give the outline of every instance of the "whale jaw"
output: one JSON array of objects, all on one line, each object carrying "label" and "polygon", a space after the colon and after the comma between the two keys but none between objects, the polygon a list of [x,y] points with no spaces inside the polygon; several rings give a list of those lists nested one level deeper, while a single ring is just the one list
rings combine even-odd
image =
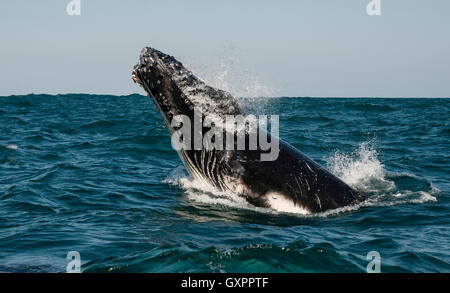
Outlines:
[{"label": "whale jaw", "polygon": [[177,71],[182,71],[184,68],[181,63],[177,61],[172,57],[152,48],[144,48],[141,53],[138,64],[134,68],[132,74],[132,78],[134,82],[140,84],[154,102],[155,106],[162,116],[167,127],[171,130],[170,123],[175,115],[186,114],[193,107],[182,93],[178,86],[173,78]]}]

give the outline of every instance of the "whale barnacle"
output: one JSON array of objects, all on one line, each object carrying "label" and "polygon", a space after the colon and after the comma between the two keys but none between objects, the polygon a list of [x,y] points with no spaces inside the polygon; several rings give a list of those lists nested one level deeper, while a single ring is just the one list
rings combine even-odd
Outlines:
[{"label": "whale barnacle", "polygon": [[166,115],[169,120],[173,120],[172,119],[174,115],[174,114],[171,110],[169,111],[168,111]]},{"label": "whale barnacle", "polygon": [[135,83],[139,83],[140,81],[138,77],[137,76],[137,71],[135,68],[132,73],[132,79]]}]

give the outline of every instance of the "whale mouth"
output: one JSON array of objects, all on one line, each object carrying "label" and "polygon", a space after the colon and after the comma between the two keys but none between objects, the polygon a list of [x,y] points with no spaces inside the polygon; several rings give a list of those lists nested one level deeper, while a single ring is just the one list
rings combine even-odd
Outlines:
[{"label": "whale mouth", "polygon": [[165,54],[154,49],[148,48],[144,48],[141,53],[138,64],[135,65],[132,72],[132,80],[136,83],[140,84],[149,95],[156,103],[160,104],[156,91],[155,84],[159,80],[155,80],[154,75],[159,75],[159,77],[162,77],[162,73],[160,68],[156,68],[157,61]]},{"label": "whale mouth", "polygon": [[134,82],[140,84],[144,89],[147,93],[148,96],[153,100],[155,107],[161,115],[163,118],[164,123],[170,131],[170,124],[172,117],[171,117],[167,114],[170,113],[170,109],[166,106],[165,108],[164,103],[165,102],[161,99],[157,97],[159,96],[151,90],[150,87],[149,83],[142,74],[142,69],[140,70],[136,68],[135,68],[132,73],[132,78]]},{"label": "whale mouth", "polygon": [[[173,66],[174,62],[180,63],[174,59],[174,58],[155,49],[147,47],[142,50],[138,64],[135,65],[132,74],[132,80],[142,86],[149,96],[154,102],[157,109],[163,117],[165,124],[169,126],[173,116],[182,112],[179,108],[179,101],[172,92],[174,87],[176,87],[172,78],[174,74]],[[177,67],[181,67],[181,64],[177,64]]]},{"label": "whale mouth", "polygon": [[138,64],[132,71],[132,80],[136,83],[142,86],[149,96],[155,103],[155,105],[160,105],[160,103],[158,99],[157,100],[157,95],[150,89],[150,85],[151,83],[147,80],[143,74],[143,69],[138,67],[137,68]]},{"label": "whale mouth", "polygon": [[149,47],[147,47],[142,50],[139,60],[132,73],[132,80],[143,87],[160,109],[163,116],[167,115],[170,121],[174,115],[184,114],[191,117],[194,107],[198,109],[204,114],[237,115],[241,113],[239,105],[232,95],[224,91],[207,85],[190,71],[184,67],[182,63],[171,56]]}]

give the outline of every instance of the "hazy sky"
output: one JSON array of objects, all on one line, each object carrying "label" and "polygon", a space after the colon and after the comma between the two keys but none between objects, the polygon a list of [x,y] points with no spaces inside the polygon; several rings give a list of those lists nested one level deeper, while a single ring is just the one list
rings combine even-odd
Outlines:
[{"label": "hazy sky", "polygon": [[381,0],[382,16],[368,16],[365,9],[370,0],[236,1],[207,1],[81,0],[81,16],[67,16],[66,7],[70,0],[1,0],[0,5],[0,95],[36,93],[90,93],[117,94],[144,93],[131,81],[130,74],[142,47],[151,46],[177,57],[205,79],[223,87],[250,94],[263,94],[267,92],[279,96],[340,96],[425,97],[450,97],[450,0]]}]

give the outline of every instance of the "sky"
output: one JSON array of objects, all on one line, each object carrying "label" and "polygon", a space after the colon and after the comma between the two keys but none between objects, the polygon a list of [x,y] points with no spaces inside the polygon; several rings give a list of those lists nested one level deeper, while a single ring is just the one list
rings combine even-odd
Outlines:
[{"label": "sky", "polygon": [[151,46],[176,57],[204,80],[238,95],[250,95],[330,97],[450,97],[450,0],[381,0],[381,15],[371,17],[365,12],[370,0],[296,0],[266,1],[260,0],[220,1],[128,0],[81,0],[81,16],[69,16],[65,9],[71,0],[1,0],[0,5],[0,96],[38,93],[81,93],[125,95],[145,92],[131,81],[131,70],[138,59],[141,48]]}]

